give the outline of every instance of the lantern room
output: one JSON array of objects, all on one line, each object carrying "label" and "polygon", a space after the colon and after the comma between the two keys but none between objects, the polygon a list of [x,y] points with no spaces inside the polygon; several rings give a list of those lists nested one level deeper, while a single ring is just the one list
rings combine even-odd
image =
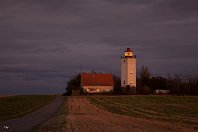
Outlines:
[{"label": "lantern room", "polygon": [[133,58],[133,53],[130,48],[127,48],[127,49],[124,53],[125,58]]}]

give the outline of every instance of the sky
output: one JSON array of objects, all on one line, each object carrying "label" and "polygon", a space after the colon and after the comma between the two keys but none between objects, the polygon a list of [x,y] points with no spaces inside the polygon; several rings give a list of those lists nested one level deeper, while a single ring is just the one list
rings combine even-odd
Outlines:
[{"label": "sky", "polygon": [[120,57],[127,48],[131,48],[137,57],[137,70],[139,71],[143,65],[148,67],[153,75],[172,75],[177,74],[190,75],[194,76],[198,75],[198,57],[197,53],[198,47],[198,0],[0,0],[0,94],[6,94],[59,93],[63,92],[67,82],[70,78],[81,72],[90,72],[93,70],[97,72],[110,73],[120,76]]}]

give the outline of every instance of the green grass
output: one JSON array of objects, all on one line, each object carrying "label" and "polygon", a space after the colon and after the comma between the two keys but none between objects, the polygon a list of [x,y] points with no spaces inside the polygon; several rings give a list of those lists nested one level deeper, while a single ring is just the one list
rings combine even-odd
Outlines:
[{"label": "green grass", "polygon": [[62,132],[66,131],[66,117],[68,112],[67,97],[65,97],[63,104],[62,106],[61,104],[61,106],[56,114],[49,120],[38,126],[33,129],[34,132],[47,132],[45,131],[50,132]]},{"label": "green grass", "polygon": [[113,113],[124,115],[126,115],[137,118],[144,118],[154,120],[160,120],[177,123],[182,125],[185,126],[189,126],[198,129],[198,97],[186,96],[115,96],[111,97],[106,96],[102,97],[91,97],[89,98],[92,103],[101,108],[103,108]]},{"label": "green grass", "polygon": [[45,105],[50,103],[51,101],[55,99],[56,95],[18,95],[18,96],[0,97],[0,121],[11,119],[23,116],[24,115],[32,112],[37,110]]}]

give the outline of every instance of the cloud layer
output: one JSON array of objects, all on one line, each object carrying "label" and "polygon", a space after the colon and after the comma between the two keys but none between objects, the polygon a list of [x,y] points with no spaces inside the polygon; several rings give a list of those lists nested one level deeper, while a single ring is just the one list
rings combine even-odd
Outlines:
[{"label": "cloud layer", "polygon": [[64,88],[67,80],[77,73],[84,71],[91,71],[93,68],[95,71],[111,73],[118,75],[120,74],[120,57],[126,47],[130,47],[134,51],[138,58],[138,70],[143,65],[148,66],[152,73],[165,75],[170,74],[184,74],[197,75],[198,59],[197,53],[198,45],[198,1],[196,0],[138,0],[55,0],[14,0],[10,1],[6,0],[0,0],[0,88],[0,92],[9,89],[25,88],[29,89],[40,88],[55,88]]}]

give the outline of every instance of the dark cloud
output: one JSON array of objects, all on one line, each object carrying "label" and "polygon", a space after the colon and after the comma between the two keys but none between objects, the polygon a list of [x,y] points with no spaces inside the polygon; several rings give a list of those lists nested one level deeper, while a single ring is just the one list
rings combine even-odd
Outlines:
[{"label": "dark cloud", "polygon": [[198,13],[198,1],[194,0],[187,0],[189,1],[183,0],[160,0],[154,4],[153,5],[153,13],[157,15],[154,16],[157,17],[163,20],[173,20],[173,22],[176,21],[185,21],[185,20],[189,21],[193,19],[196,19],[197,21]]},{"label": "dark cloud", "polygon": [[174,11],[179,14],[180,13],[182,13],[190,15],[196,14],[197,16],[198,10],[198,1],[196,0],[187,0],[189,1],[183,0],[160,0],[158,4],[156,4],[156,7],[160,8],[158,9],[167,10]]},{"label": "dark cloud", "polygon": [[143,4],[143,5],[154,2],[154,0],[153,1],[143,0],[102,0],[102,1],[111,3],[116,4],[136,4],[134,5]]},{"label": "dark cloud", "polygon": [[109,0],[40,0],[0,0],[0,69],[0,88],[4,88],[11,89],[15,87],[19,88],[23,91],[26,87],[30,91],[35,88],[45,88],[45,89],[61,87],[63,91],[67,80],[74,75],[82,71],[89,71],[93,70],[101,72],[113,73],[119,76],[120,72],[120,57],[126,47],[131,47],[133,51],[137,54],[138,60],[138,70],[143,65],[147,65],[154,74],[164,74],[162,75],[181,73],[186,73],[194,75],[198,73],[197,53],[198,15],[197,1],[195,0]]}]

